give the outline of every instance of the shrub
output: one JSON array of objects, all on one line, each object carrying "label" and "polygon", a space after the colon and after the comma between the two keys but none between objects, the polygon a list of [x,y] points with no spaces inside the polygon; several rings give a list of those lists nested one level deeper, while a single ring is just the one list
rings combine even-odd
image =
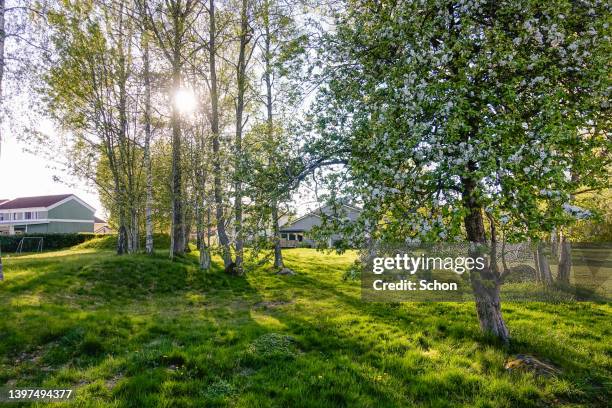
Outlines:
[{"label": "shrub", "polygon": [[[66,233],[64,234],[29,234],[5,236],[0,236],[0,246],[3,252],[16,252],[19,244],[23,237],[43,237],[43,250],[55,250],[68,248],[85,242],[101,236],[93,233]],[[23,250],[27,250],[32,251],[32,247],[29,246]]]}]

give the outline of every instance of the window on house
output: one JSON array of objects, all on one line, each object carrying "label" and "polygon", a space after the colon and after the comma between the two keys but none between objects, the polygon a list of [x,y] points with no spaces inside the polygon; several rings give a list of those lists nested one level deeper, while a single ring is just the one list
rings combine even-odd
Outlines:
[{"label": "window on house", "polygon": [[33,219],[33,213],[31,212],[26,212],[24,213],[25,215],[25,219],[28,220]]},{"label": "window on house", "polygon": [[281,239],[287,239],[287,235],[288,234],[284,233],[279,234],[281,235]]},{"label": "window on house", "polygon": [[292,241],[296,240],[296,235],[294,234],[289,234],[289,240]]},{"label": "window on house", "polygon": [[302,242],[303,240],[303,235],[299,234],[301,235],[297,235],[297,238],[299,242]]}]

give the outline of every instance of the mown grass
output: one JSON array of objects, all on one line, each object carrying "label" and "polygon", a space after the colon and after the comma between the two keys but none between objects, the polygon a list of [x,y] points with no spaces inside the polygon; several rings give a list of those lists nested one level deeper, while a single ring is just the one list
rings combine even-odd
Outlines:
[{"label": "mown grass", "polygon": [[[508,349],[481,337],[472,303],[424,303],[378,304],[361,302],[359,282],[341,280],[355,255],[327,255],[307,249],[285,250],[287,265],[298,273],[294,276],[276,276],[268,266],[252,269],[245,278],[224,275],[217,259],[212,272],[204,273],[197,269],[197,252],[170,263],[165,253],[117,257],[110,251],[80,248],[71,250],[5,259],[5,281],[0,284],[0,384],[12,387],[77,388],[77,399],[65,406],[134,407],[362,407],[437,406],[441,407],[608,406],[612,387],[611,305],[586,303],[561,304],[505,303],[504,313],[514,338]],[[505,371],[504,361],[515,353],[531,353],[561,369],[559,376],[540,377],[527,373]]]}]

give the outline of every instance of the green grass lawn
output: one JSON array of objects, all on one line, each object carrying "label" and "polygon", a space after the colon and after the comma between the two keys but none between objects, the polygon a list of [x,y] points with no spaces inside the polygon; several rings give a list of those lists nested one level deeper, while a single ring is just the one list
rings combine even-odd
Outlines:
[{"label": "green grass lawn", "polygon": [[[225,276],[217,262],[212,273],[198,271],[196,253],[172,263],[163,252],[151,258],[141,255],[118,257],[102,249],[74,249],[5,259],[5,281],[0,284],[0,384],[12,387],[77,388],[77,400],[65,406],[134,407],[359,407],[438,406],[443,407],[608,406],[612,393],[612,309],[610,304],[580,303],[569,304],[507,303],[502,307],[514,340],[508,349],[491,343],[480,335],[473,303],[424,303],[378,304],[361,302],[359,282],[341,280],[355,255],[327,255],[308,249],[285,250],[287,265],[298,273],[294,276],[276,276],[268,266],[251,271],[246,278]],[[517,353],[529,353],[556,366],[562,373],[549,377],[505,370],[505,359]]]}]

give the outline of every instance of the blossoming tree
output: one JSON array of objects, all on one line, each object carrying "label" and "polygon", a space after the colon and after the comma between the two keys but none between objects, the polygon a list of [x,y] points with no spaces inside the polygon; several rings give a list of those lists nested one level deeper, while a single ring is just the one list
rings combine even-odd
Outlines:
[{"label": "blossoming tree", "polygon": [[[326,154],[343,156],[347,163],[345,171],[332,173],[329,188],[364,204],[364,210],[359,222],[351,225],[333,225],[352,233],[353,243],[364,243],[369,235],[381,240],[415,239],[440,241],[461,239],[484,245],[495,239],[495,225],[503,225],[516,239],[532,237],[570,221],[579,209],[570,200],[576,188],[595,188],[609,182],[606,166],[610,163],[610,31],[606,17],[610,15],[610,5],[599,1],[572,2],[561,0],[546,2],[527,0],[497,1],[388,1],[350,0],[335,16],[335,31],[324,39],[322,77],[326,80],[312,114],[318,117],[313,131],[325,142]],[[481,329],[507,342],[510,336],[502,315],[499,295],[501,278],[494,263],[471,277]]]}]

